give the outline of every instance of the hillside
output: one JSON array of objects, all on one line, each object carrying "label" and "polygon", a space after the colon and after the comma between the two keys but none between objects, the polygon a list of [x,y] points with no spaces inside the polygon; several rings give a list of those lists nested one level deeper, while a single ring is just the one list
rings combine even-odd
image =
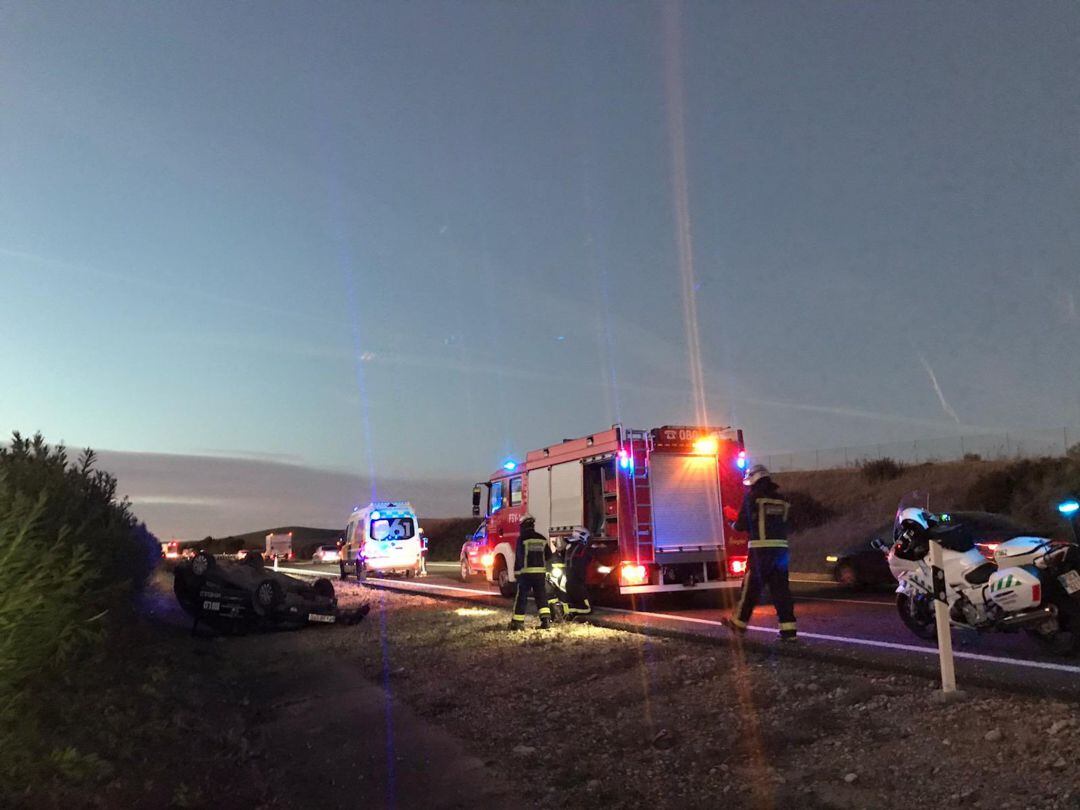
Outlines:
[{"label": "hillside", "polygon": [[[298,526],[282,526],[201,541],[198,545],[216,553],[230,553],[243,549],[264,549],[266,534],[293,532],[293,549],[299,559],[308,559],[318,546],[336,543],[343,533],[343,528],[317,528]],[[428,518],[420,521],[429,542],[429,560],[457,560],[464,537],[475,529],[479,522],[479,518]]]},{"label": "hillside", "polygon": [[874,476],[859,468],[776,474],[775,478],[795,507],[823,512],[828,519],[816,526],[792,533],[792,570],[826,572],[825,555],[869,538],[875,531],[888,529],[900,497],[916,489],[930,494],[930,508],[935,511],[982,510],[1009,514],[1048,533],[1062,534],[1066,529],[1053,508],[1058,499],[1080,490],[1080,459],[1071,457],[1008,461],[971,461],[925,464],[900,469],[895,477]]}]

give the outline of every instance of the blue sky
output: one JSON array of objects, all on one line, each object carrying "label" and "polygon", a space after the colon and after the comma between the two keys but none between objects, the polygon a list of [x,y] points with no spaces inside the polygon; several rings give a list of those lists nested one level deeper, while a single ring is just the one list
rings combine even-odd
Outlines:
[{"label": "blue sky", "polygon": [[[7,307],[0,323],[0,426],[118,452],[255,459],[358,476],[451,488],[481,478],[509,454],[622,421],[637,428],[693,420],[676,226],[675,144],[682,142],[704,377],[711,421],[738,424],[758,452],[892,441],[916,436],[1080,423],[1080,385],[1070,365],[1080,349],[1080,164],[1080,9],[1073,3],[684,3],[470,3],[255,4],[8,3],[0,11],[0,266]],[[214,531],[195,509],[162,532]],[[227,530],[261,525],[263,515],[237,508]],[[441,494],[428,508],[449,515],[456,505]],[[140,493],[134,473],[121,483]]]}]

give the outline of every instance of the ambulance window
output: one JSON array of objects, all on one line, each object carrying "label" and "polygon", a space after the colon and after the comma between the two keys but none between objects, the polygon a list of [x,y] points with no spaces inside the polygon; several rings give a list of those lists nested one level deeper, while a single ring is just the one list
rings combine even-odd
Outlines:
[{"label": "ambulance window", "polygon": [[509,505],[512,507],[520,505],[523,501],[522,482],[522,477],[518,477],[511,479],[510,484]]},{"label": "ambulance window", "polygon": [[411,538],[414,534],[413,520],[409,518],[392,518],[388,519],[378,519],[371,522],[371,538],[376,541],[387,540],[399,540]]},{"label": "ambulance window", "polygon": [[503,506],[503,481],[497,481],[492,483],[490,489],[489,514],[493,514],[500,510]]}]

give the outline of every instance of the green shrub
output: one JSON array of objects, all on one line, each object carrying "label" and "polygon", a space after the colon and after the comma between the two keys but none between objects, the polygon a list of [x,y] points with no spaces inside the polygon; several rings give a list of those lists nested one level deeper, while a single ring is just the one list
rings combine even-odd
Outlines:
[{"label": "green shrub", "polygon": [[[10,775],[31,761],[38,715],[54,683],[79,655],[92,649],[104,632],[106,619],[126,598],[142,587],[160,556],[160,546],[152,534],[132,516],[128,502],[115,500],[116,479],[96,469],[93,451],[86,450],[77,463],[69,463],[64,447],[50,448],[39,435],[28,441],[16,433],[10,446],[0,450],[0,775]],[[53,764],[68,766],[77,760],[64,753]]]},{"label": "green shrub", "polygon": [[876,484],[896,479],[906,470],[905,465],[889,457],[864,461],[860,466],[861,473],[868,482]]}]

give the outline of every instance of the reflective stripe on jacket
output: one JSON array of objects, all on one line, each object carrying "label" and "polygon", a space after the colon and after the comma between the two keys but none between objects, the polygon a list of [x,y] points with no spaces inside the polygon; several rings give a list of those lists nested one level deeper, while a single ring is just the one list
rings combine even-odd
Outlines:
[{"label": "reflective stripe on jacket", "polygon": [[[787,518],[790,507],[789,503],[779,498],[757,493],[753,489],[746,496],[738,519],[734,525],[737,530],[749,532],[749,536],[748,548],[787,548]],[[774,485],[768,495],[775,495],[776,489]]]},{"label": "reflective stripe on jacket", "polygon": [[544,574],[547,570],[547,563],[551,556],[550,547],[547,540],[537,533],[533,533],[524,537],[520,537],[517,546],[515,564],[515,573],[529,574],[534,573]]}]

